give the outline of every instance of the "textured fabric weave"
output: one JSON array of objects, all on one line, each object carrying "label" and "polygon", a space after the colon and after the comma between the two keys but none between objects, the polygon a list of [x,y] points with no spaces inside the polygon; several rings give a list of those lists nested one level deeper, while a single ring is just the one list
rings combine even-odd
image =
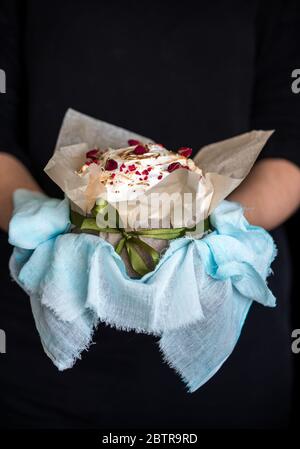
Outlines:
[{"label": "textured fabric weave", "polygon": [[127,275],[123,261],[115,252],[111,244],[94,235],[70,233],[69,206],[68,200],[51,199],[42,194],[19,189],[14,194],[15,207],[9,230],[9,242],[15,246],[10,262],[11,275],[30,296],[32,310],[44,350],[60,371],[70,368],[92,341],[93,332],[99,320],[122,330],[133,330],[160,336],[159,347],[163,359],[181,376],[189,392],[193,392],[209,379],[220,367],[232,352],[240,334],[245,318],[253,300],[267,306],[275,306],[275,298],[267,287],[266,280],[271,271],[270,265],[276,254],[276,248],[270,235],[260,227],[251,226],[244,217],[242,207],[237,203],[223,201],[209,217],[215,230],[200,240],[185,237],[172,241],[154,271],[138,279],[132,279]]}]

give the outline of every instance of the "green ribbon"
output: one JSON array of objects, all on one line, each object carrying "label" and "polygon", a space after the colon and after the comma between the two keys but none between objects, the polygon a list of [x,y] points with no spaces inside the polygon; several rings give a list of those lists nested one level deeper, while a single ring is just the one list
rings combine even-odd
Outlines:
[{"label": "green ribbon", "polygon": [[[108,227],[100,228],[96,222],[96,218],[97,213],[101,213],[106,205],[99,204],[95,206],[92,212],[93,217],[85,217],[78,213],[71,210],[70,215],[71,223],[82,231],[91,231],[111,233],[117,233],[122,235],[122,237],[115,247],[115,251],[120,255],[125,246],[130,263],[134,271],[141,276],[146,274],[153,270],[159,261],[160,257],[159,252],[138,237],[152,238],[156,239],[171,240],[185,236],[187,231],[192,232],[196,228],[186,228],[184,227],[180,228],[146,229],[142,229],[131,231],[127,231],[123,228],[119,227],[113,228]],[[139,253],[137,247],[147,253],[151,260],[153,266],[149,267]],[[208,218],[203,221],[204,232],[210,229],[209,219]]]}]

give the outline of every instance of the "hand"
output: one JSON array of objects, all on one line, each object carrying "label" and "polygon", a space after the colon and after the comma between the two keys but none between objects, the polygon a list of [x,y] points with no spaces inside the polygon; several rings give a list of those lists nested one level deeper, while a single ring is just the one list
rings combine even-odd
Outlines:
[{"label": "hand", "polygon": [[300,204],[300,170],[296,165],[289,161],[284,159],[262,159],[257,162],[243,183],[234,191],[226,199],[238,202],[245,207],[245,215],[247,219],[251,224],[261,226],[268,230],[274,229],[285,221],[296,211]]},{"label": "hand", "polygon": [[0,153],[0,211],[1,209],[0,218],[0,228],[6,232],[8,229],[8,224],[11,218],[13,209],[12,194],[18,188],[25,188],[29,190],[42,192],[40,188],[27,169],[19,160],[7,153]]}]

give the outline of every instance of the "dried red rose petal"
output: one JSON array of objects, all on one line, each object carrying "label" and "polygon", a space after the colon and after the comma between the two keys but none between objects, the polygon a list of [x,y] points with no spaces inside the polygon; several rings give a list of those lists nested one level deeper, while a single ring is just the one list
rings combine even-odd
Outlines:
[{"label": "dried red rose petal", "polygon": [[140,175],[142,174],[138,171],[136,171],[135,173],[136,175]]},{"label": "dried red rose petal", "polygon": [[118,162],[113,159],[108,159],[106,162],[105,166],[105,170],[112,171],[110,170],[114,170],[118,168]]},{"label": "dried red rose petal", "polygon": [[158,177],[159,180],[163,178],[162,177],[164,176],[160,175]]},{"label": "dried red rose petal", "polygon": [[148,175],[148,170],[146,169],[145,168],[142,172],[143,175]]},{"label": "dried red rose petal", "polygon": [[137,140],[133,139],[129,139],[128,141],[128,145],[131,146],[138,145],[141,143]]},{"label": "dried red rose petal", "polygon": [[187,158],[189,158],[191,156],[192,152],[192,148],[186,147],[183,147],[179,148],[177,152],[181,155]]},{"label": "dried red rose petal", "polygon": [[179,162],[173,162],[175,163],[171,163],[168,167],[168,169],[167,167],[168,172],[172,172],[183,167],[182,166]]},{"label": "dried red rose petal", "polygon": [[89,158],[93,158],[91,159],[97,158],[97,157],[99,154],[99,150],[97,149],[93,149],[91,150],[86,153],[86,157]]},{"label": "dried red rose petal", "polygon": [[88,159],[85,163],[85,165],[89,165],[88,166],[94,163],[95,164],[99,165],[100,164],[100,160],[93,158]]},{"label": "dried red rose petal", "polygon": [[142,145],[138,145],[138,147],[137,145],[133,152],[135,154],[140,155],[144,154],[148,152],[148,149]]},{"label": "dried red rose petal", "polygon": [[134,171],[136,169],[136,165],[134,164],[128,166],[129,171]]}]

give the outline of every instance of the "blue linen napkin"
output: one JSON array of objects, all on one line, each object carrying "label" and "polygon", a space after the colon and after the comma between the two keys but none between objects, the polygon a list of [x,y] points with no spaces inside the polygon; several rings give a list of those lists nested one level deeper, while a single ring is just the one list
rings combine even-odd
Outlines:
[{"label": "blue linen napkin", "polygon": [[243,208],[237,203],[224,201],[211,213],[210,220],[214,230],[200,240],[184,237],[172,241],[155,269],[139,279],[132,279],[127,275],[123,261],[108,242],[95,235],[70,233],[69,200],[52,199],[40,193],[19,189],[14,194],[14,211],[9,228],[9,241],[14,247],[10,262],[11,275],[29,295],[33,314],[44,350],[59,370],[71,368],[80,355],[92,342],[93,331],[100,321],[124,330],[133,330],[160,336],[158,347],[164,361],[177,372],[185,384],[188,392],[193,392],[213,376],[234,349],[250,306],[254,300],[266,306],[275,306],[275,299],[267,285],[266,278],[271,272],[270,266],[276,255],[276,249],[272,238],[264,229],[249,224],[243,214]]}]

